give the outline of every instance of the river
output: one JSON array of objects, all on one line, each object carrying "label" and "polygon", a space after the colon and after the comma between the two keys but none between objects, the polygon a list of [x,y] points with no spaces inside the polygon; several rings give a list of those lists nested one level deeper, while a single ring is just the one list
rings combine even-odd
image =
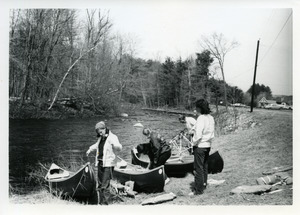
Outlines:
[{"label": "river", "polygon": [[107,126],[113,133],[117,135],[123,147],[121,157],[128,162],[131,162],[131,158],[130,151],[133,146],[148,140],[142,135],[142,128],[137,128],[132,125],[140,122],[146,127],[150,127],[163,135],[168,140],[175,136],[178,132],[184,128],[184,125],[179,123],[177,115],[151,112],[143,112],[126,118],[118,117],[111,118],[97,117],[86,119],[43,120],[21,120],[9,119],[9,183],[11,187],[17,189],[21,187],[26,192],[31,192],[34,188],[35,184],[29,183],[28,179],[30,174],[40,167],[40,163],[47,166],[53,162],[59,165],[63,161],[67,159],[71,162],[81,163],[83,164],[88,161],[93,162],[94,160],[85,156],[85,153],[89,146],[96,142],[97,139],[94,127],[97,122],[101,120],[106,121]]}]

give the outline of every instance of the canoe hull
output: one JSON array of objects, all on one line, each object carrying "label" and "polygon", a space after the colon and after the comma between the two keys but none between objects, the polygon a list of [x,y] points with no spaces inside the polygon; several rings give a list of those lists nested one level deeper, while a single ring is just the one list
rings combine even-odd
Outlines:
[{"label": "canoe hull", "polygon": [[125,182],[130,181],[134,181],[134,186],[133,190],[138,192],[151,193],[164,192],[165,178],[164,166],[161,166],[154,169],[145,171],[136,171],[134,172],[130,171],[130,172],[125,169],[123,169],[115,168],[114,171],[113,175],[114,179],[115,179],[122,184],[125,184]]},{"label": "canoe hull", "polygon": [[[183,157],[183,161],[181,161],[178,159],[171,157],[164,166],[166,175],[170,177],[181,177],[185,176],[188,172],[191,172],[192,174],[193,170],[194,160],[193,155],[189,155],[191,156],[187,156]],[[146,161],[139,158],[139,155],[135,154],[133,148],[131,151],[132,159],[132,163],[136,165],[139,165],[143,167],[147,167],[149,163],[149,162]],[[172,159],[174,159],[174,161],[169,161]]]},{"label": "canoe hull", "polygon": [[208,163],[208,173],[210,174],[214,174],[222,172],[224,165],[224,161],[222,157],[221,156],[218,151],[215,151],[215,152],[210,155],[209,154]]},{"label": "canoe hull", "polygon": [[49,185],[50,192],[55,195],[63,198],[82,199],[88,198],[93,196],[95,191],[96,185],[96,180],[94,172],[90,164],[88,163],[87,163],[75,173],[71,174],[69,177],[57,178],[53,179],[45,177],[46,181],[48,181]]},{"label": "canoe hull", "polygon": [[[183,177],[188,173],[193,173],[194,167],[194,157],[193,155],[184,156],[182,160],[177,160],[172,157],[166,162],[164,166],[165,168],[165,173],[170,177]],[[210,174],[214,174],[222,172],[224,166],[224,162],[222,157],[221,156],[218,151],[216,151],[210,155],[208,159],[208,173]],[[132,164],[139,165],[143,167],[147,167],[149,163],[149,162],[146,161],[139,158],[139,155],[135,153],[133,149],[131,151],[132,160]],[[171,161],[173,159],[176,161]]]}]

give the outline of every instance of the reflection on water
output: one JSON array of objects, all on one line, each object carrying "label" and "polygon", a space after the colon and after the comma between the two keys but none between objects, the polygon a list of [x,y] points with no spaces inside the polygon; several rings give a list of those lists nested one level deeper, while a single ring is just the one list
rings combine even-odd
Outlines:
[{"label": "reflection on water", "polygon": [[97,122],[101,120],[105,120],[108,127],[112,132],[118,136],[120,143],[124,146],[120,156],[129,163],[131,159],[130,151],[133,146],[147,141],[142,134],[142,128],[136,128],[133,125],[140,121],[145,127],[149,127],[160,132],[167,140],[170,139],[183,129],[183,125],[179,123],[177,115],[159,114],[149,113],[139,115],[126,118],[116,118],[108,119],[97,117],[90,119],[45,120],[9,120],[9,173],[10,185],[21,184],[25,186],[31,186],[25,180],[29,172],[39,165],[39,163],[44,164],[54,163],[59,164],[67,159],[70,163],[70,167],[74,163],[94,162],[94,157],[86,157],[85,153],[89,146],[96,142],[97,139],[94,127]]}]

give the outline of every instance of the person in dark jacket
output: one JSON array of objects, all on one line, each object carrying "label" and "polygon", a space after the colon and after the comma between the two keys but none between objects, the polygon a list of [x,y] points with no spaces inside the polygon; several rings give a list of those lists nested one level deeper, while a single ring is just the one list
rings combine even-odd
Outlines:
[{"label": "person in dark jacket", "polygon": [[135,148],[137,148],[137,152],[140,153],[146,154],[149,156],[150,162],[148,166],[148,169],[152,169],[165,164],[168,159],[170,158],[171,154],[171,148],[169,144],[168,145],[162,136],[161,138],[161,135],[154,131],[152,131],[148,128],[144,128],[146,129],[143,129],[143,134],[149,139],[149,143],[140,144]]}]

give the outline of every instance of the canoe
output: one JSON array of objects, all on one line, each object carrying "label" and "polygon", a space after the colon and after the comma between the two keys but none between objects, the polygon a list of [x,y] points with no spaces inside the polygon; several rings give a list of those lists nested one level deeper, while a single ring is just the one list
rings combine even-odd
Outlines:
[{"label": "canoe", "polygon": [[63,198],[82,199],[93,197],[96,186],[96,180],[94,172],[89,162],[84,165],[76,172],[67,171],[53,163],[48,171],[46,177],[45,175],[45,179],[49,184],[49,189],[51,193],[55,195]]},{"label": "canoe", "polygon": [[[184,177],[188,172],[193,173],[194,167],[194,156],[192,155],[186,155],[182,157],[181,158],[177,156],[171,156],[167,161],[164,166],[165,166],[165,173],[170,177]],[[208,173],[213,174],[219,173],[222,172],[224,166],[224,162],[222,157],[221,156],[218,151],[216,151],[209,155],[208,162]],[[134,147],[131,151],[132,159],[132,164],[139,165],[143,167],[147,167],[149,163],[149,159],[147,157],[146,158],[140,158],[142,157],[146,157],[142,154],[138,153],[135,153]]]},{"label": "canoe", "polygon": [[113,174],[113,179],[118,181],[119,183],[124,184],[128,181],[133,181],[134,185],[133,190],[138,192],[151,193],[163,192],[164,190],[165,180],[166,176],[165,175],[164,166],[161,166],[150,170],[131,164],[128,163],[125,167],[120,167],[116,166],[114,169]]},{"label": "canoe", "polygon": [[220,151],[216,151],[214,152],[209,155],[208,162],[208,173],[210,174],[214,174],[222,172],[222,171],[224,167],[224,161],[222,157],[219,152]]},{"label": "canoe", "polygon": [[[194,155],[186,155],[181,158],[177,156],[171,156],[167,161],[164,166],[166,175],[170,177],[181,177],[185,176],[188,172],[193,172],[194,159]],[[131,151],[132,159],[132,164],[139,165],[143,167],[147,167],[149,163],[149,158],[148,160],[144,159],[141,158],[143,154],[133,152],[136,150],[132,149]]]}]

